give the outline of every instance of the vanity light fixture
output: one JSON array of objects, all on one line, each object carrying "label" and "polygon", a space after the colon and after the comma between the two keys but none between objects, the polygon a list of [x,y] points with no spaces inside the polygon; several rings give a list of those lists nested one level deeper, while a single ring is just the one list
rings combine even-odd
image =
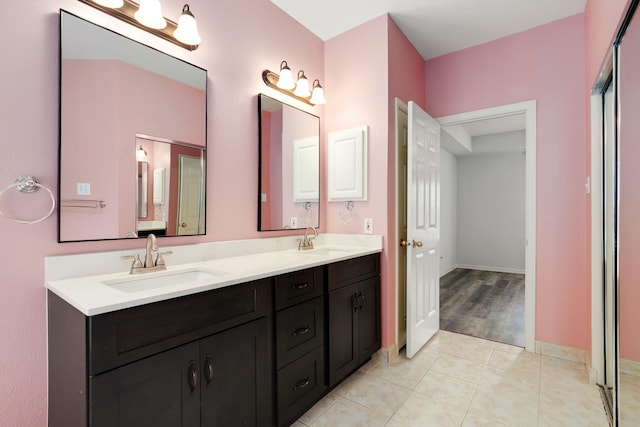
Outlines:
[{"label": "vanity light fixture", "polygon": [[263,70],[262,77],[266,85],[290,96],[298,100],[313,106],[314,105],[325,104],[326,100],[324,96],[324,90],[318,79],[315,79],[312,86],[312,90],[310,90],[308,80],[302,69],[297,73],[297,82],[294,82],[292,73],[286,61],[282,61],[280,67],[280,73],[279,75],[269,70]]},{"label": "vanity light fixture", "polygon": [[178,23],[163,17],[160,0],[140,0],[139,4],[131,0],[78,0],[110,15],[186,49],[192,51],[198,48],[202,40],[198,34],[196,21],[187,4],[183,7]]},{"label": "vanity light fixture", "polygon": [[145,161],[147,156],[147,152],[145,151],[141,145],[140,145],[138,149],[136,151],[136,157],[137,161]]}]

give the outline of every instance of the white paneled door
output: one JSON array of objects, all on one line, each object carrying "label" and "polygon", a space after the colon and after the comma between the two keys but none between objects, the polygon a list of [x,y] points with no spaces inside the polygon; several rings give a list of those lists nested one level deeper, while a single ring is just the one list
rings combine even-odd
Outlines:
[{"label": "white paneled door", "polygon": [[408,139],[407,209],[408,219],[407,239],[400,243],[407,248],[407,326],[406,355],[411,359],[439,328],[439,275],[440,187],[439,183],[440,167],[440,125],[413,102],[408,103],[408,120],[409,124]]}]

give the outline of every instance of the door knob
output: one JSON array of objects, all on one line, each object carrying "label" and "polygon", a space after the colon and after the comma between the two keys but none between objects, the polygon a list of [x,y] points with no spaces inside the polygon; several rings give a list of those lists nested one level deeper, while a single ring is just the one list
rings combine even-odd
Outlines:
[{"label": "door knob", "polygon": [[414,247],[418,247],[419,248],[423,246],[423,242],[421,241],[419,241],[413,240],[413,245]]},{"label": "door knob", "polygon": [[408,240],[401,239],[400,244],[401,247],[404,247],[411,246],[411,242],[407,241]]},{"label": "door knob", "polygon": [[184,222],[182,224],[181,222],[181,227],[184,228],[188,225]]}]

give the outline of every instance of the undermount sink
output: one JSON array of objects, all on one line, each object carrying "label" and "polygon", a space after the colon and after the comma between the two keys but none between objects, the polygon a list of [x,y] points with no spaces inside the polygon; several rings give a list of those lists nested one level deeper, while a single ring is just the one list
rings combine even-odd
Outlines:
[{"label": "undermount sink", "polygon": [[103,281],[103,284],[119,291],[126,293],[133,293],[161,288],[169,286],[182,285],[202,281],[219,277],[226,273],[220,271],[198,268],[188,269],[155,273],[144,273],[140,275],[131,276]]},{"label": "undermount sink", "polygon": [[322,256],[336,256],[345,255],[351,251],[345,249],[331,248],[327,248],[319,247],[321,248],[316,248],[308,250],[302,251],[302,253],[315,255]]}]

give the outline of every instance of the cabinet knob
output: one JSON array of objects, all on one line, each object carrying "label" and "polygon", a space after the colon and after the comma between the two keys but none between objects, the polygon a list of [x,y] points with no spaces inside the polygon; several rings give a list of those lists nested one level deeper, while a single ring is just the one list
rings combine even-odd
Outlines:
[{"label": "cabinet knob", "polygon": [[303,335],[308,334],[306,333],[310,332],[310,327],[308,326],[300,328],[299,328],[295,330],[292,334],[292,336]]},{"label": "cabinet knob", "polygon": [[211,362],[211,357],[208,353],[206,356],[205,367],[205,378],[207,382],[207,385],[211,383],[213,379],[213,374],[214,374],[213,370],[213,366]]},{"label": "cabinet knob", "polygon": [[293,388],[294,392],[295,391],[306,388],[306,387],[310,385],[311,382],[311,378],[309,377],[307,378],[302,380],[297,383]]},{"label": "cabinet knob", "polygon": [[190,364],[189,369],[188,377],[190,390],[190,394],[194,394],[193,393],[196,389],[198,381],[198,376],[197,371],[195,365],[195,361],[192,360],[188,363]]}]

